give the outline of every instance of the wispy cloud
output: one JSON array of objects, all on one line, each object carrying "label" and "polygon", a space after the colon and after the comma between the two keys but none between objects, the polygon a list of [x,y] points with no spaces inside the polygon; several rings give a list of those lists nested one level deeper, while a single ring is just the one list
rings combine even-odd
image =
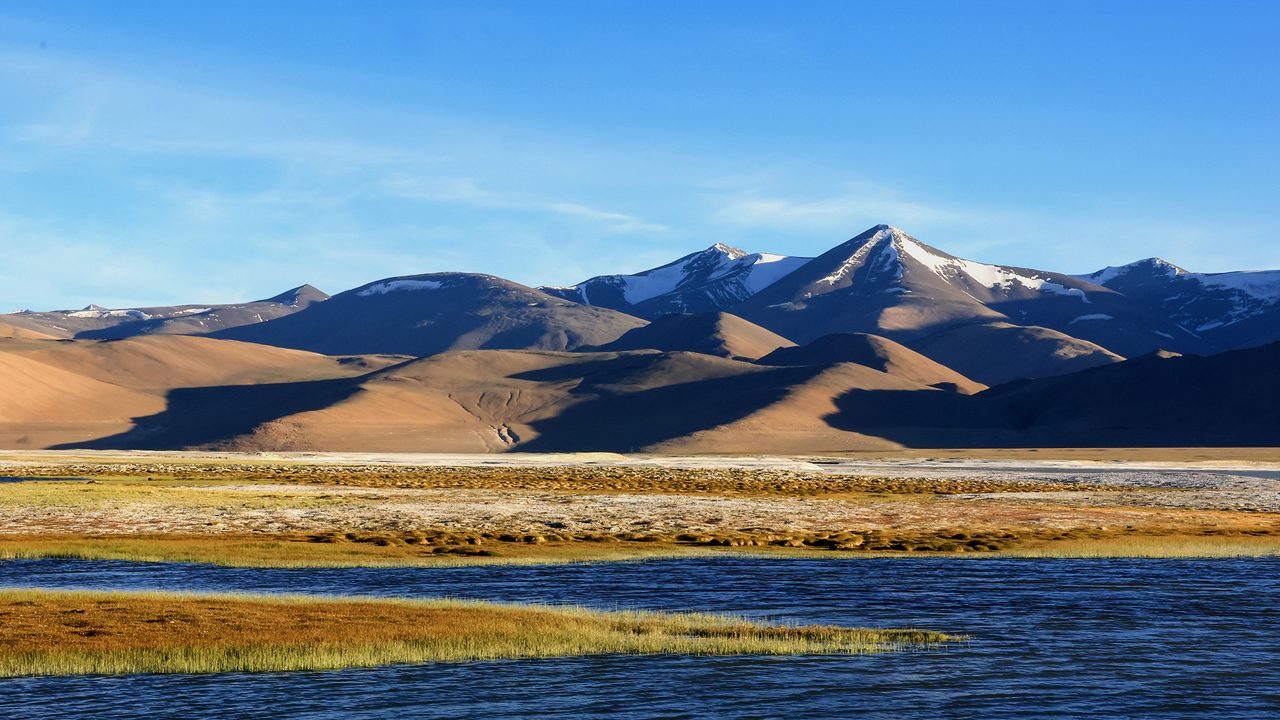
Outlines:
[{"label": "wispy cloud", "polygon": [[570,217],[577,217],[606,224],[616,232],[641,233],[658,233],[667,232],[670,228],[660,224],[647,222],[635,216],[626,214],[602,210],[575,203],[552,203],[546,206],[551,211]]},{"label": "wispy cloud", "polygon": [[[703,128],[601,133],[518,112],[471,110],[443,101],[402,102],[394,93],[351,96],[352,81],[294,82],[252,58],[223,57],[216,67],[146,61],[166,53],[82,55],[63,49],[95,47],[93,42],[50,42],[50,50],[0,49],[0,248],[0,300],[14,304],[50,305],[216,301],[265,296],[306,280],[335,292],[378,277],[441,270],[491,271],[529,284],[574,282],[595,274],[640,271],[719,240],[755,249],[811,255],[879,222],[893,223],[944,249],[978,259],[1086,271],[1143,247],[1201,270],[1256,265],[1269,237],[1240,225],[1234,237],[1257,237],[1255,249],[1236,241],[1234,257],[1214,239],[1222,230],[1132,216],[1110,226],[1095,214],[1087,225],[1062,209],[1011,212],[996,199],[980,208],[964,198],[967,188],[917,185],[887,174],[869,183],[848,165],[797,149],[780,160],[766,148],[720,142]],[[44,38],[47,28],[21,34]]]},{"label": "wispy cloud", "polygon": [[785,197],[759,191],[749,191],[718,197],[710,218],[713,222],[730,226],[761,227],[792,231],[800,229],[825,232],[844,233],[880,223],[888,223],[906,228],[935,227],[945,225],[970,224],[979,220],[991,222],[991,214],[950,207],[941,204],[905,199],[890,189],[865,183],[848,186],[836,193],[810,198]]},{"label": "wispy cloud", "polygon": [[485,209],[551,214],[585,220],[599,225],[605,230],[615,233],[661,233],[670,230],[667,226],[649,222],[633,215],[592,207],[581,203],[544,200],[513,192],[499,192],[483,188],[479,181],[469,178],[420,176],[398,171],[384,178],[382,186],[388,192],[403,198],[435,203],[450,203]]}]

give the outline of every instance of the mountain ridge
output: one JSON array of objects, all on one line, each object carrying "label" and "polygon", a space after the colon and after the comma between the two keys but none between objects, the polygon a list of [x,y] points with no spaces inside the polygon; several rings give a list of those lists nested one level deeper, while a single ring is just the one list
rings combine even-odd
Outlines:
[{"label": "mountain ridge", "polygon": [[708,248],[682,257],[664,265],[637,273],[595,276],[574,285],[561,287],[546,286],[538,288],[549,294],[583,304],[607,307],[651,320],[666,314],[691,314],[719,310],[748,298],[805,263],[809,258],[791,257],[769,253],[750,253],[723,243],[716,243]]},{"label": "mountain ridge", "polygon": [[380,279],[354,288],[299,311],[267,322],[219,331],[213,336],[336,355],[395,354],[422,356],[460,349],[524,349],[567,350],[611,341],[630,329],[643,325],[644,321],[616,311],[573,303],[495,276],[472,273],[433,273]]}]

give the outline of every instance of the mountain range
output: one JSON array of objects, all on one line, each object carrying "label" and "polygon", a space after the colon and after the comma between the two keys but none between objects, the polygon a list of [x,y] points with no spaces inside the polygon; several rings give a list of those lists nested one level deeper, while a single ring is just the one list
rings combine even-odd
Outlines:
[{"label": "mountain range", "polygon": [[178,334],[187,335],[206,334],[222,329],[263,322],[294,313],[329,298],[327,294],[309,285],[303,285],[267,299],[235,304],[198,305],[113,309],[91,304],[79,310],[35,312],[28,310],[0,316],[0,337],[11,337],[2,329],[6,326],[53,338],[68,339],[113,339],[154,334]]},{"label": "mountain range", "polygon": [[331,296],[306,284],[269,299],[238,304],[24,312],[0,316],[0,447],[208,448],[310,450],[498,451],[817,452],[914,446],[1280,444],[1275,362],[1280,360],[1280,271],[1197,274],[1156,258],[1079,275],[976,262],[947,253],[882,224],[811,258],[747,252],[720,243],[649,271],[595,277],[572,286],[532,288],[486,274],[436,273],[385,278]]}]

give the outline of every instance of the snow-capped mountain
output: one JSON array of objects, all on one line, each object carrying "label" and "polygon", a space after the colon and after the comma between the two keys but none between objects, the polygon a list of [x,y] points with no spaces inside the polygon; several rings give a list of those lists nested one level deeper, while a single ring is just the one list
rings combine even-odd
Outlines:
[{"label": "snow-capped mountain", "polygon": [[597,276],[572,286],[538,288],[546,293],[576,302],[619,310],[640,317],[650,319],[673,313],[693,313],[718,311],[746,300],[808,262],[812,258],[792,257],[767,253],[750,253],[718,242],[705,250],[682,257],[671,263],[635,274]]},{"label": "snow-capped mountain", "polygon": [[1112,289],[1142,303],[1188,330],[1199,335],[1215,349],[1250,346],[1280,340],[1280,271],[1205,273],[1190,272],[1160,258],[1149,258],[1118,267],[1110,267],[1079,277]]},{"label": "snow-capped mountain", "polygon": [[267,299],[235,304],[216,304],[112,309],[91,304],[79,310],[64,310],[41,312],[26,311],[0,316],[6,323],[62,338],[93,339],[116,339],[153,334],[205,334],[228,328],[263,322],[299,311],[327,299],[328,295],[310,285],[303,285]]},{"label": "snow-capped mountain", "polygon": [[[598,276],[573,286],[535,289],[488,275],[445,273],[391,277],[354,288],[331,298],[307,285],[255,303],[150,308],[106,308],[94,305],[78,310],[0,315],[0,333],[14,337],[108,339],[155,333],[203,334],[334,354],[385,353],[421,356],[467,348],[569,350],[607,345],[651,320],[674,314],[731,313],[791,342],[806,343],[833,333],[867,333],[889,338],[985,384],[1069,372],[1164,350],[1201,354],[1280,341],[1280,271],[1196,274],[1155,258],[1079,276],[969,260],[933,247],[890,225],[878,225],[814,258],[747,252],[721,243],[642,273]],[[690,347],[714,347],[725,323],[686,321],[633,334],[629,342],[670,345],[677,340]]]},{"label": "snow-capped mountain", "polygon": [[571,350],[581,346],[604,344],[645,323],[632,316],[605,308],[586,307],[492,275],[464,273],[435,273],[382,279],[348,290],[305,310],[276,320],[220,332],[214,336],[335,355],[392,354],[423,356],[461,349],[520,349]]},{"label": "snow-capped mountain", "polygon": [[1159,348],[1189,349],[1197,343],[1194,335],[1111,289],[1068,275],[1040,270],[982,263],[958,257],[923,243],[895,227],[881,224],[830,250],[730,311],[801,343],[834,332],[863,332],[879,334],[907,342],[960,325],[1002,323],[1049,328],[1096,344],[1124,356],[1143,354]]}]

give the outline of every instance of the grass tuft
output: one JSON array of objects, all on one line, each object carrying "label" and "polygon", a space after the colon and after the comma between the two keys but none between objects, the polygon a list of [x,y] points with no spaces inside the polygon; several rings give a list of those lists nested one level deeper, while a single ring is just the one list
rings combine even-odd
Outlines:
[{"label": "grass tuft", "polygon": [[201,595],[144,592],[54,591],[25,589],[0,591],[0,676],[99,674],[252,672],[329,669],[415,663],[614,654],[747,655],[822,655],[871,653],[950,642],[960,638],[923,630],[862,629],[825,626],[770,625],[730,616],[623,611],[606,612],[573,607],[528,606],[451,600],[399,600],[302,596]]}]

